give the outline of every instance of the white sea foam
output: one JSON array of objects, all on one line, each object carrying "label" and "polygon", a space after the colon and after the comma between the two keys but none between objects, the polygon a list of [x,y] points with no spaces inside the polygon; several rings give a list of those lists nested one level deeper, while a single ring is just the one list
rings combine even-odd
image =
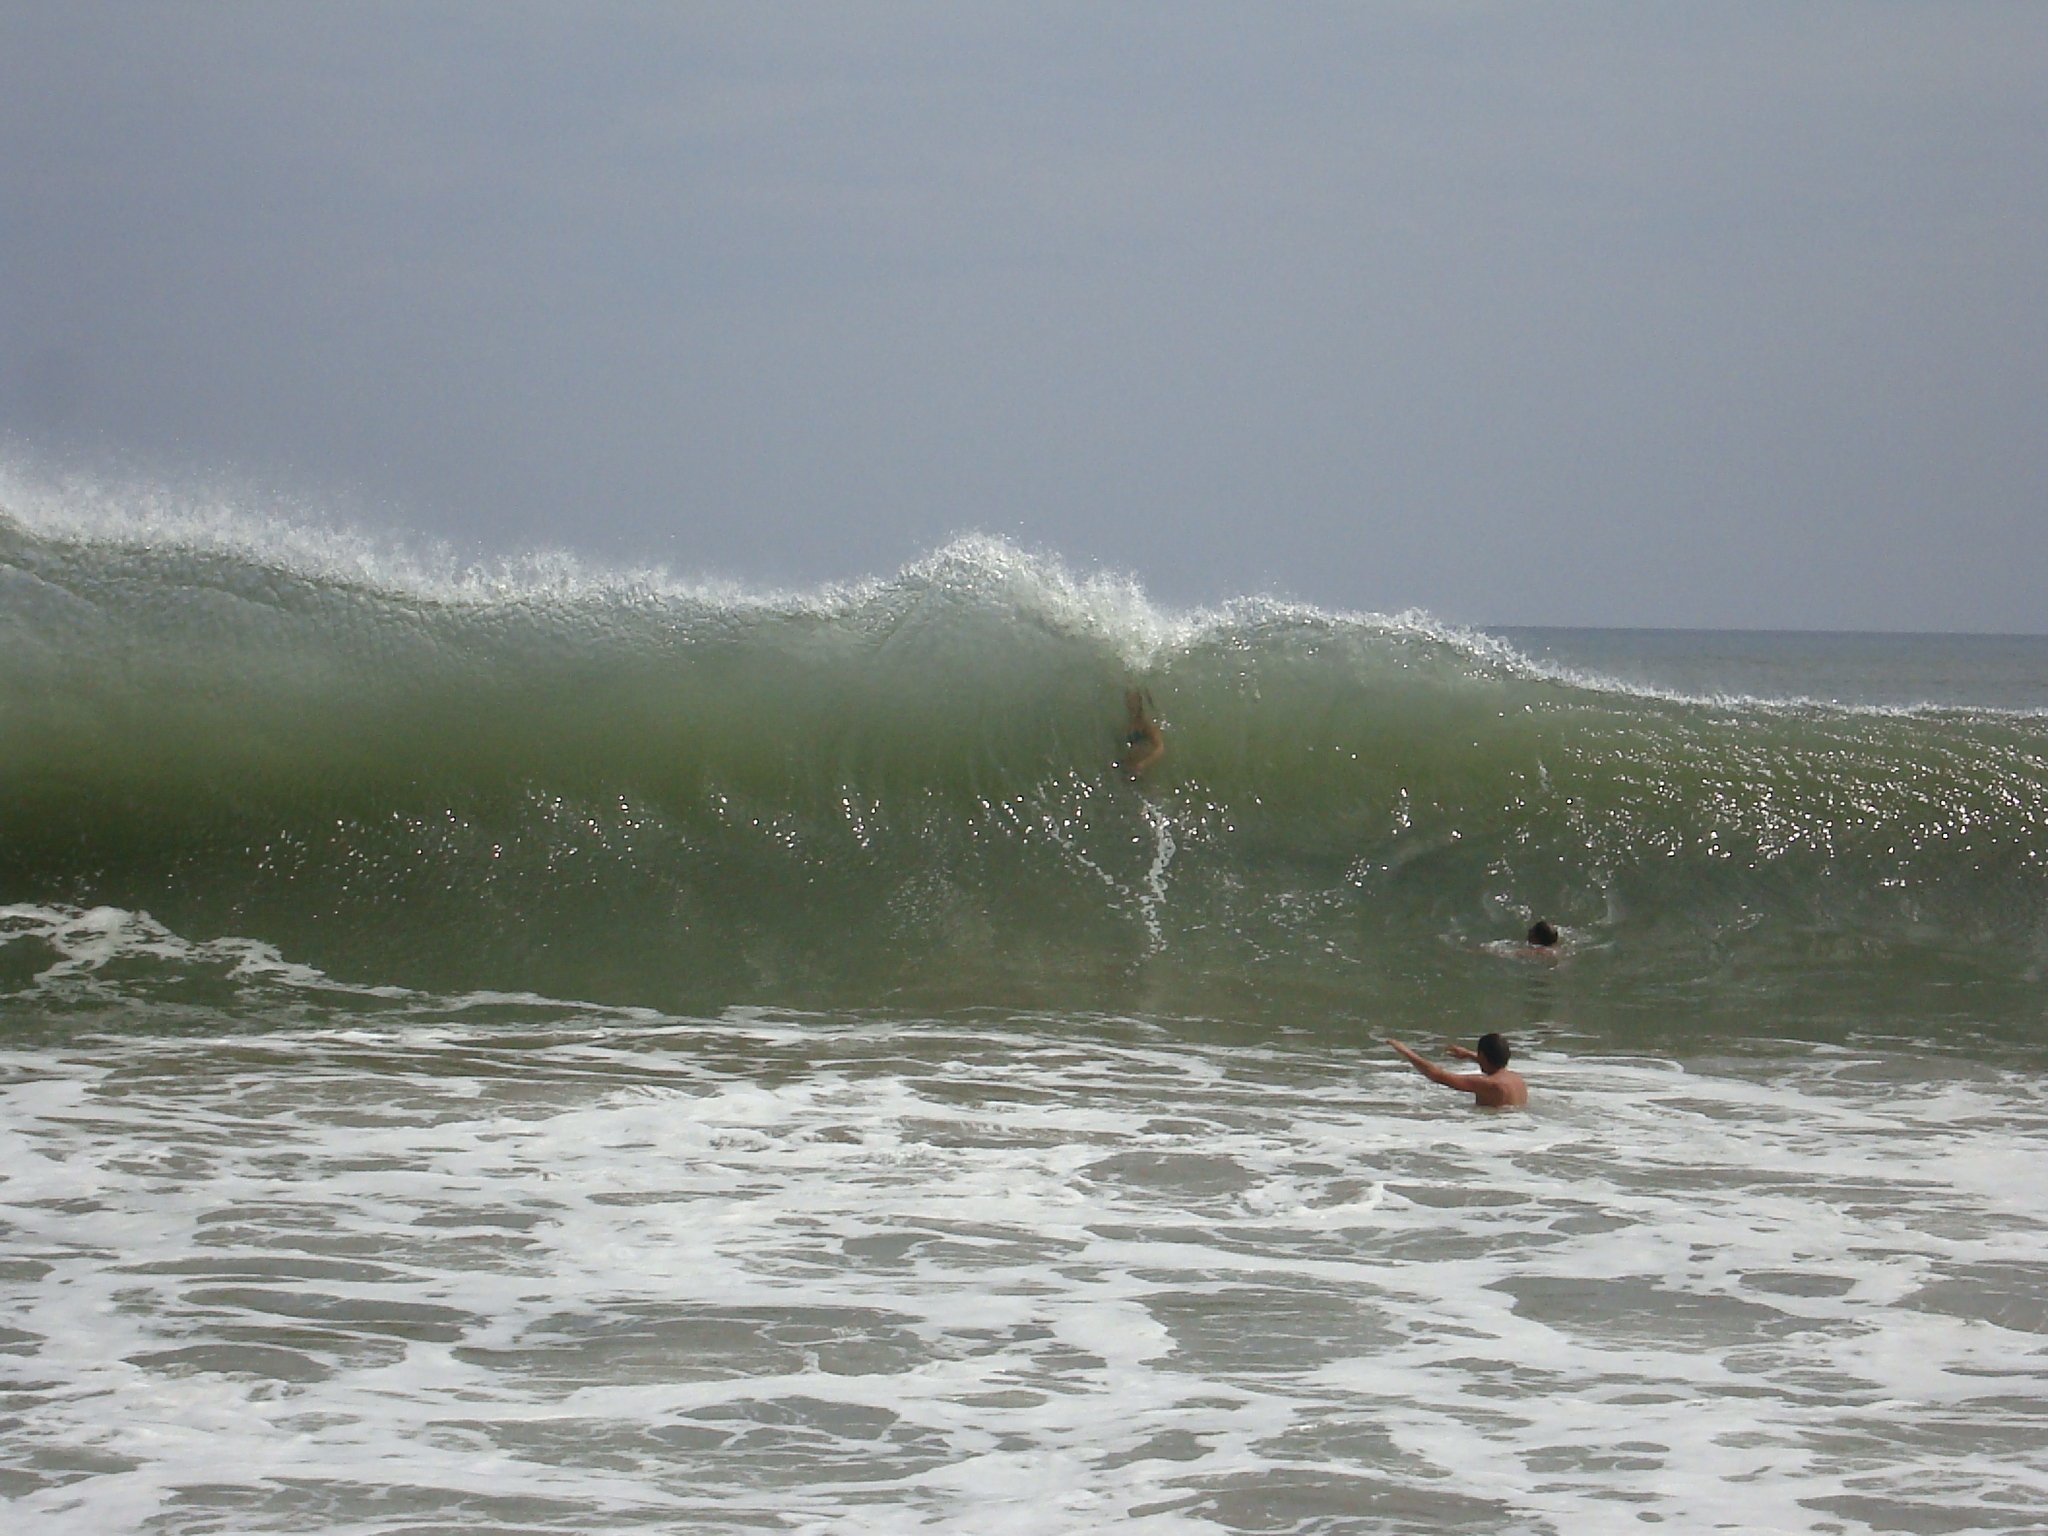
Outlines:
[{"label": "white sea foam", "polygon": [[2048,1121],[2029,1083],[1987,1071],[1947,1080],[1846,1050],[1683,1071],[1632,1058],[1533,1058],[1534,1111],[1475,1115],[1391,1061],[1177,1040],[1138,1022],[1040,1018],[977,1027],[745,1017],[695,1023],[604,1015],[506,1034],[450,1014],[393,1027],[92,1043],[0,1054],[0,1296],[17,1422],[2,1451],[18,1514],[39,1531],[492,1528],[866,1531],[1360,1531],[1877,1530],[1943,1520],[1942,1529],[2019,1530],[2048,1516],[2041,1274],[2048,1216],[2027,1177]]},{"label": "white sea foam", "polygon": [[1026,548],[1000,536],[966,529],[893,572],[844,577],[805,588],[782,588],[648,565],[609,566],[562,549],[542,548],[489,560],[465,561],[447,544],[378,530],[341,506],[321,506],[220,479],[175,484],[144,478],[49,471],[15,458],[0,457],[0,517],[43,539],[104,551],[146,552],[173,572],[193,557],[224,557],[263,570],[451,607],[556,605],[645,606],[732,619],[772,612],[830,618],[905,610],[942,591],[994,602],[1053,630],[1103,637],[1132,672],[1144,673],[1173,654],[1214,640],[1271,631],[1343,629],[1442,646],[1489,667],[1531,668],[1517,650],[1499,638],[1411,609],[1395,615],[1330,610],[1268,594],[1245,594],[1211,606],[1177,608],[1155,602],[1134,575],[1111,569],[1078,570],[1055,551]]}]

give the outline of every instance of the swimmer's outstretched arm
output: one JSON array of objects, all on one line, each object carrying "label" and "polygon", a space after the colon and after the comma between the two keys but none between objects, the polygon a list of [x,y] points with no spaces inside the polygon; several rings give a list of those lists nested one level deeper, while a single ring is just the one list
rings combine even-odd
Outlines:
[{"label": "swimmer's outstretched arm", "polygon": [[[1476,1074],[1454,1072],[1437,1065],[1397,1040],[1389,1038],[1385,1043],[1398,1053],[1427,1078],[1444,1086],[1475,1094],[1479,1091],[1482,1079]],[[1459,1052],[1460,1048],[1451,1047],[1452,1052]],[[1468,1051],[1461,1054],[1472,1056]]]}]

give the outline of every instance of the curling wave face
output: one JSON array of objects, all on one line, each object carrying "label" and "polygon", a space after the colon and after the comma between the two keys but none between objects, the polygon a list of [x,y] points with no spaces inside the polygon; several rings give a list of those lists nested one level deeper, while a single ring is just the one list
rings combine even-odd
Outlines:
[{"label": "curling wave face", "polygon": [[[1001,1004],[1292,1019],[1443,1013],[1494,940],[1541,914],[1564,925],[1577,974],[1599,976],[1592,1028],[1650,1030],[1682,998],[1705,1029],[1745,1030],[1761,997],[1781,1006],[1816,975],[1808,1023],[1966,995],[1975,1016],[2021,1028],[2048,943],[2048,719],[1963,707],[1878,710],[1654,694],[1540,667],[1501,642],[1420,618],[1343,615],[1256,599],[1193,615],[1160,612],[1136,589],[980,537],[956,542],[884,580],[793,595],[681,585],[658,575],[602,576],[565,561],[459,574],[256,524],[12,507],[0,520],[0,902],[21,916],[0,937],[0,985],[53,987],[89,971],[53,937],[90,910],[143,914],[183,942],[252,941],[354,988],[498,989],[697,1012],[745,1002],[843,1008]],[[1138,787],[1113,770],[1130,685],[1149,688],[1167,732],[1167,759]]]}]

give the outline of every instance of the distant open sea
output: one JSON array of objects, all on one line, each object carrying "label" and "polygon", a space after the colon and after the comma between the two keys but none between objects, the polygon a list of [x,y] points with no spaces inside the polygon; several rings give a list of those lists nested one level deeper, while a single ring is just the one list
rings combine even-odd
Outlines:
[{"label": "distant open sea", "polygon": [[[2048,981],[2048,638],[1525,630],[1487,632],[1254,599],[1188,614],[992,540],[963,540],[886,579],[790,595],[537,563],[486,573],[440,570],[322,534],[55,500],[0,508],[0,1490],[12,1532],[1288,1533],[2019,1532],[2048,1527]],[[1530,1109],[1481,1113],[1398,1062],[1389,1034],[1435,1054],[1491,1029],[1512,1038]],[[1149,690],[1168,755],[1138,786],[1114,771],[1129,686]],[[1532,960],[1516,941],[1539,915],[1563,928],[1559,956]]]}]

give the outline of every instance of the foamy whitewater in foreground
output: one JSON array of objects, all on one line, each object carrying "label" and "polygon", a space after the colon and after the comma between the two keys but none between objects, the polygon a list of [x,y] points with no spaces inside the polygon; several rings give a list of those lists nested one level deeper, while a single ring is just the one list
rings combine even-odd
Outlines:
[{"label": "foamy whitewater in foreground", "polygon": [[2040,1153],[2048,1116],[2030,1077],[1974,1066],[1936,1077],[1878,1053],[1836,1051],[1697,1065],[1537,1052],[1532,1113],[1481,1116],[1367,1051],[1189,1041],[1162,1024],[1061,1019],[870,1023],[811,1018],[652,1022],[498,1003],[361,1027],[79,1042],[4,1055],[7,1351],[14,1362],[7,1457],[18,1530],[108,1530],[1481,1531],[2028,1529],[2046,1510]]},{"label": "foamy whitewater in foreground", "polygon": [[[455,577],[299,532],[51,493],[0,517],[0,1299],[6,1528],[46,1532],[1178,1532],[2025,1531],[2048,1525],[2048,1271],[2042,975],[2048,971],[2048,642],[1879,637],[1490,636],[1254,601],[1188,616],[987,540],[959,544],[889,579],[813,595],[723,593],[555,566]],[[1379,1044],[1395,1033],[1426,1049],[1503,1028],[1533,1089],[1528,1113],[1475,1114]],[[1137,790],[1108,770],[1129,685],[1149,687],[1169,731],[1165,769]],[[1565,957],[1532,964],[1505,944],[1535,914],[1566,927]]]}]

